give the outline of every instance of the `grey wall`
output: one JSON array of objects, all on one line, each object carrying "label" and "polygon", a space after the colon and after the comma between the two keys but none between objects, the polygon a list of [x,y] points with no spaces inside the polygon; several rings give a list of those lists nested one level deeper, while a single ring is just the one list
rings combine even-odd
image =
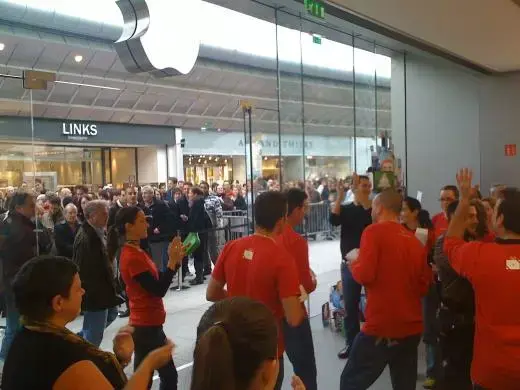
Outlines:
[{"label": "grey wall", "polygon": [[408,191],[411,196],[415,196],[418,190],[423,192],[423,206],[432,213],[439,212],[438,198],[440,186],[454,183],[456,171],[459,167],[469,167],[474,170],[476,183],[480,181],[479,122],[479,90],[482,76],[475,74],[469,70],[440,59],[422,57],[415,55],[406,55],[407,147]]},{"label": "grey wall", "polygon": [[483,79],[480,92],[480,129],[481,151],[481,178],[482,188],[485,193],[493,184],[502,183],[520,187],[520,176],[518,172],[520,161],[520,156],[506,158],[504,149],[506,144],[517,144],[517,153],[520,153],[520,74],[488,77]]}]

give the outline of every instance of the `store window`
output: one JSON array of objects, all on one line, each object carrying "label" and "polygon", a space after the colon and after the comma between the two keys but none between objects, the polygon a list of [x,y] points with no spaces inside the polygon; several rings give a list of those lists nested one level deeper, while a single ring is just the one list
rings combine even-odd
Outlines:
[{"label": "store window", "polygon": [[[11,186],[16,188],[21,187],[24,182],[30,187],[34,187],[34,181],[42,183],[47,190],[55,190],[65,186],[70,187],[80,184],[90,186],[102,184],[102,173],[101,148],[90,148],[38,145],[32,146],[28,144],[0,144],[0,187],[6,187]],[[34,153],[34,165],[33,162],[33,151]]]},{"label": "store window", "polygon": [[135,184],[137,183],[136,156],[136,148],[111,148],[111,151],[112,185],[117,188],[122,188],[130,183]]}]

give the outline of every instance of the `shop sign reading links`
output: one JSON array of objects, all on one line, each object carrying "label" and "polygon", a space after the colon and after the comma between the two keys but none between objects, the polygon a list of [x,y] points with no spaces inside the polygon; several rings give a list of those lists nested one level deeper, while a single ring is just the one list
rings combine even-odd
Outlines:
[{"label": "shop sign reading links", "polygon": [[62,123],[62,135],[66,136],[70,140],[80,141],[84,141],[88,140],[88,137],[98,136],[97,124],[73,123]]}]

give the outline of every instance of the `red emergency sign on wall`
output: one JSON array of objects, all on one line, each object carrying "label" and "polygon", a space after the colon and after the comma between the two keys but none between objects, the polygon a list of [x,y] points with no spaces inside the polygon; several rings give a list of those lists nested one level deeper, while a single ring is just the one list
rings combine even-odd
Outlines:
[{"label": "red emergency sign on wall", "polygon": [[505,145],[505,156],[509,157],[513,157],[517,155],[517,151],[516,144],[507,144],[509,145]]}]

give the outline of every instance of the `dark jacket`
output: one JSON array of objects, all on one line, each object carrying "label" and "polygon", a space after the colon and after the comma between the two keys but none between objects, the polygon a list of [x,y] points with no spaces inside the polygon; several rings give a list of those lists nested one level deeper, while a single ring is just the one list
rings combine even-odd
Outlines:
[{"label": "dark jacket", "polygon": [[117,213],[120,209],[124,207],[123,205],[118,202],[115,202],[110,206],[109,211],[109,219],[108,217],[107,227],[109,228],[115,224],[115,220]]},{"label": "dark jacket", "polygon": [[123,302],[119,299],[118,292],[113,265],[113,261],[109,259],[106,247],[96,231],[87,221],[80,228],[75,239],[73,249],[73,261],[79,268],[79,273],[85,293],[83,297],[82,305],[83,311],[97,311],[112,308]]},{"label": "dark jacket", "polygon": [[38,234],[39,255],[43,255],[48,254],[52,248],[52,238],[48,230],[39,223],[39,233],[35,232],[36,226],[34,222],[15,211],[11,211],[3,214],[0,220],[0,257],[2,261],[3,271],[3,279],[4,283],[10,283],[16,274],[23,265],[38,254],[36,234]]},{"label": "dark jacket", "polygon": [[177,203],[175,200],[171,200],[168,204],[170,210],[172,214],[172,218],[176,221],[176,229],[181,232],[181,237],[185,237],[187,234],[187,222],[181,219],[181,215],[189,216],[189,204],[185,200],[183,196]]},{"label": "dark jacket", "polygon": [[205,199],[201,197],[194,200],[191,206],[189,214],[188,221],[187,232],[200,232],[208,229],[212,227],[211,221],[206,211],[205,206]]},{"label": "dark jacket", "polygon": [[54,229],[55,244],[58,256],[63,256],[72,259],[73,255],[73,247],[75,238],[81,224],[76,223],[73,231],[67,221],[63,221],[55,226]]},{"label": "dark jacket", "polygon": [[238,195],[234,202],[234,206],[236,210],[241,210],[246,211],[247,209],[247,205],[246,201],[244,197],[240,195]]},{"label": "dark jacket", "polygon": [[441,298],[445,306],[455,313],[463,316],[468,319],[472,320],[475,312],[475,307],[474,292],[471,283],[466,279],[457,274],[450,264],[443,248],[444,244],[445,236],[441,235],[438,239],[434,248],[434,252],[433,259],[438,269],[439,278],[441,281]]},{"label": "dark jacket", "polygon": [[[141,209],[144,211],[145,215],[150,216],[148,234],[148,239],[151,243],[169,241],[175,236],[180,227],[178,222],[175,217],[173,212],[168,205],[164,202],[155,198],[154,198],[151,206],[147,207],[144,203],[140,204]],[[158,234],[154,234],[156,227],[161,232]]]}]

